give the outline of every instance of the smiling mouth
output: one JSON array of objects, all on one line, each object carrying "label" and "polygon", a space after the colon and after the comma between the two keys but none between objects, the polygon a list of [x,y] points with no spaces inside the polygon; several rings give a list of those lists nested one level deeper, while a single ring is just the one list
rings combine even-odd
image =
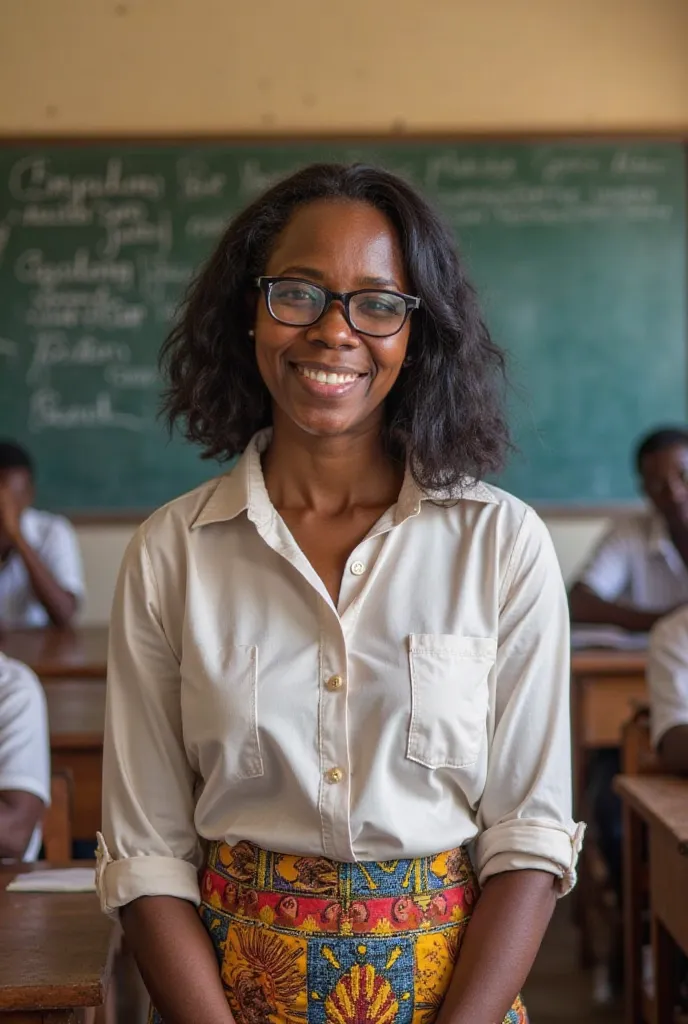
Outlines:
[{"label": "smiling mouth", "polygon": [[298,374],[303,377],[318,383],[339,386],[353,383],[362,377],[367,375],[350,371],[340,372],[326,371],[319,369],[314,369],[298,364],[293,364]]}]

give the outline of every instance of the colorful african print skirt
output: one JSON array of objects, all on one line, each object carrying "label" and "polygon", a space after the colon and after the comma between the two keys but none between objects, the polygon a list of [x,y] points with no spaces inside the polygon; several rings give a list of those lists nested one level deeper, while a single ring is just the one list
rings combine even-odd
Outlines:
[{"label": "colorful african print skirt", "polygon": [[[222,843],[212,844],[201,885],[202,899],[200,914],[215,946],[227,998],[237,1024],[430,1024],[438,1014],[479,889],[468,855],[462,848],[432,857],[384,862],[340,863],[321,857],[304,857],[267,852],[245,841],[231,847]],[[528,1024],[526,1011],[519,997],[503,1024]],[[163,1024],[161,1017],[152,1009],[149,1024]]]}]

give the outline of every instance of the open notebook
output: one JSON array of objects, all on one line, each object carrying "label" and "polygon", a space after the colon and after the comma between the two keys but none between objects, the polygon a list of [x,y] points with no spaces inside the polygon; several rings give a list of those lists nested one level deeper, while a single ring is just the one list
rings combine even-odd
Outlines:
[{"label": "open notebook", "polygon": [[95,869],[91,867],[75,867],[75,868],[39,870],[18,875],[7,885],[7,891],[14,892],[90,892],[95,891]]},{"label": "open notebook", "polygon": [[646,650],[648,643],[648,633],[629,632],[613,626],[573,626],[571,633],[571,646],[573,650],[578,650],[590,648],[603,648],[627,651],[633,651]]}]

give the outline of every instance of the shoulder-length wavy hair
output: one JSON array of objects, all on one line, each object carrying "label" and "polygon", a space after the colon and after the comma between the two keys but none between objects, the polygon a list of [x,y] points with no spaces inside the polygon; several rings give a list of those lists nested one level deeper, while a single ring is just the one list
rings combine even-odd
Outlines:
[{"label": "shoulder-length wavy hair", "polygon": [[491,339],[451,233],[427,202],[402,179],[381,169],[363,165],[316,164],[304,168],[266,191],[230,223],[213,253],[190,286],[174,326],[161,349],[160,363],[167,384],[161,408],[170,429],[177,425],[188,440],[203,446],[203,457],[227,460],[244,450],[255,431],[272,424],[271,397],[258,371],[253,342],[249,335],[255,310],[255,279],[263,274],[274,243],[298,207],[318,199],[365,202],[385,213],[397,230],[412,293],[421,298],[420,309],[413,313],[407,361],[385,402],[384,439],[390,450],[408,457],[416,482],[427,491],[455,486],[500,468],[510,442],[504,411],[504,355]]}]

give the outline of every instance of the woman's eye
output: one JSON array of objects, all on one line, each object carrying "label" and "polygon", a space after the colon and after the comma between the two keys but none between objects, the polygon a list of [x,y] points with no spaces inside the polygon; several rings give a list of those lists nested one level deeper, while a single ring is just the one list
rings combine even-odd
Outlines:
[{"label": "woman's eye", "polygon": [[399,312],[395,303],[376,298],[370,298],[361,303],[359,308],[366,313],[381,316],[394,316]]},{"label": "woman's eye", "polygon": [[295,287],[285,290],[280,290],[275,296],[276,301],[299,302],[306,302],[313,303],[317,302],[317,297],[311,290]]}]

